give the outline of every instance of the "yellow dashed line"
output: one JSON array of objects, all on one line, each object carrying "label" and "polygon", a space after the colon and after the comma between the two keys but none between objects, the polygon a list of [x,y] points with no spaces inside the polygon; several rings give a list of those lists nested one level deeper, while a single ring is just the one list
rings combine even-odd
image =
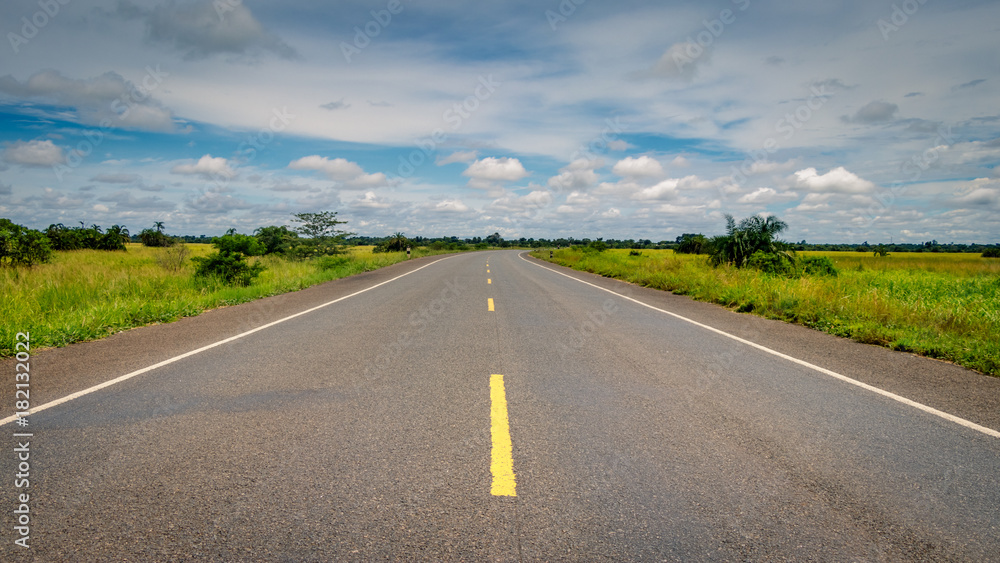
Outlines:
[{"label": "yellow dashed line", "polygon": [[488,311],[493,312],[495,311],[494,301],[493,298],[488,298]]},{"label": "yellow dashed line", "polygon": [[490,378],[492,455],[491,464],[492,482],[491,493],[495,496],[516,496],[516,481],[513,469],[512,450],[512,443],[510,438],[508,412],[503,375],[493,373]]},{"label": "yellow dashed line", "polygon": [[492,280],[488,278],[487,283],[489,284],[493,283],[490,281]]}]

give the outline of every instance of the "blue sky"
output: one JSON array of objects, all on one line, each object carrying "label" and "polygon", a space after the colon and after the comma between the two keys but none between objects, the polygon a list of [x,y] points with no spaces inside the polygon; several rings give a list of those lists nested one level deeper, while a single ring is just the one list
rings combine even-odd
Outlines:
[{"label": "blue sky", "polygon": [[507,238],[576,236],[671,240],[684,232],[720,233],[726,214],[775,213],[790,224],[786,239],[819,242],[998,242],[1000,238],[1000,83],[1000,4],[990,1],[853,1],[818,3],[723,0],[712,2],[601,2],[594,0],[474,3],[396,0],[345,2],[218,0],[17,1],[0,5],[0,215],[39,229],[51,223],[123,224],[135,232],[162,220],[172,234],[213,234],[290,222],[292,212],[336,210],[352,230],[365,235],[484,236],[497,230]]}]

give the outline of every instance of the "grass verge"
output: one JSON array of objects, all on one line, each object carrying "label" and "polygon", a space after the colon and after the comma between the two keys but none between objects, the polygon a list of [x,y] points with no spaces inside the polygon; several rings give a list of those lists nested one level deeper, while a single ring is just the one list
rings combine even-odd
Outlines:
[{"label": "grass verge", "polygon": [[[208,244],[186,244],[191,254],[182,260],[171,260],[166,249],[129,244],[127,252],[80,250],[54,253],[52,262],[27,268],[0,268],[0,357],[13,356],[16,332],[30,332],[33,348],[64,346],[71,343],[98,339],[133,327],[169,322],[217,307],[231,305],[301,289],[324,282],[391,265],[407,259],[405,252],[371,253],[371,247],[352,247],[348,254],[327,259],[294,262],[274,255],[257,258],[267,268],[249,287],[231,287],[212,280],[196,279],[190,257],[206,255],[215,249]],[[448,253],[417,248],[414,257]]]},{"label": "grass verge", "polygon": [[556,251],[550,261],[547,251],[534,251],[531,255],[565,266],[723,305],[733,310],[796,323],[861,342],[946,360],[996,377],[1000,374],[1000,262],[967,254],[894,254],[888,257],[874,257],[865,253],[835,252],[801,252],[800,256],[828,256],[840,271],[838,276],[806,276],[791,278],[767,274],[752,269],[712,268],[704,256],[675,254],[668,250],[642,251],[641,256],[630,256],[626,249],[601,252],[565,249]]}]

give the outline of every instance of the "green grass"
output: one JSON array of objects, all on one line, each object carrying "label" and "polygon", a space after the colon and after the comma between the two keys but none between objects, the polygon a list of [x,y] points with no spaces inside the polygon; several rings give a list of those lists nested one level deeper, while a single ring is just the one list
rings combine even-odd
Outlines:
[{"label": "green grass", "polygon": [[[554,263],[723,305],[735,310],[800,324],[859,341],[950,361],[997,377],[1000,372],[1000,262],[975,254],[899,253],[877,258],[865,253],[803,252],[798,255],[821,255],[829,257],[840,271],[837,277],[815,276],[792,278],[768,275],[752,269],[712,268],[704,256],[674,254],[668,250],[642,251],[642,256],[629,256],[627,250],[611,250],[601,253],[565,249],[555,251]],[[535,256],[548,260],[548,251],[533,252]]]},{"label": "green grass", "polygon": [[[275,256],[255,258],[268,268],[248,287],[231,287],[209,280],[195,279],[193,265],[188,258],[177,272],[161,266],[159,261],[166,249],[129,244],[127,253],[87,250],[55,252],[52,262],[27,268],[0,268],[0,357],[12,356],[16,332],[30,332],[33,349],[66,345],[70,343],[98,339],[133,327],[169,322],[210,309],[302,289],[316,284],[383,267],[406,260],[406,252],[372,254],[371,247],[351,247],[347,261],[325,270],[318,261],[292,261]],[[188,244],[192,257],[206,255],[215,249],[206,244]],[[418,248],[414,250],[414,257],[445,253]]]}]

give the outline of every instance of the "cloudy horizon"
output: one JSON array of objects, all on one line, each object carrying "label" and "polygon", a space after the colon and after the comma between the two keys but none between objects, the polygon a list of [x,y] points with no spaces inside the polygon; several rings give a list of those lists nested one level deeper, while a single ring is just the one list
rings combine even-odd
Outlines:
[{"label": "cloudy horizon", "polygon": [[605,3],[584,0],[514,1],[475,4],[389,0],[338,2],[335,6],[304,0],[275,4],[246,0],[36,0],[4,3],[0,10],[4,38],[0,76],[0,215],[38,229],[53,223],[124,224],[134,233],[161,220],[171,234],[213,235],[290,222],[294,212],[333,210],[358,234],[380,236],[400,231],[412,236],[596,237],[671,240],[685,232],[721,233],[725,215],[776,214],[790,225],[783,238],[813,242],[1000,243],[1000,114],[997,78],[1000,4],[987,1],[938,2],[919,0],[819,4],[741,0]]}]

